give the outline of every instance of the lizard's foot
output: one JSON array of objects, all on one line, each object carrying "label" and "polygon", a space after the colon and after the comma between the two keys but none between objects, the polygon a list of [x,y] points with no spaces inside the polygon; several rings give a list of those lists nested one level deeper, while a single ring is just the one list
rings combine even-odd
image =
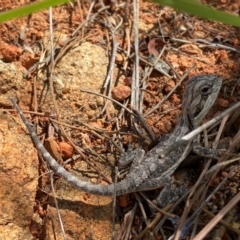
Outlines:
[{"label": "lizard's foot", "polygon": [[134,166],[135,166],[142,162],[143,157],[144,159],[145,151],[143,149],[139,148],[133,150],[133,144],[130,144],[130,145],[127,151],[123,153],[122,154],[120,158],[118,163],[119,167],[120,168],[124,167],[131,163],[132,163],[133,166],[131,168]]},{"label": "lizard's foot", "polygon": [[193,142],[193,150],[197,155],[209,158],[218,159],[220,159],[222,154],[227,150],[223,149],[213,149],[205,147],[200,146],[200,145],[197,139],[196,138]]}]

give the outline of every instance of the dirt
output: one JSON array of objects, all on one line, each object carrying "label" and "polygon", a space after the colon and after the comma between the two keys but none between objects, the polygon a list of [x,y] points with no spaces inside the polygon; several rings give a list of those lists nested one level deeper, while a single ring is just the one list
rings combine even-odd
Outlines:
[{"label": "dirt", "polygon": [[[112,198],[95,196],[72,188],[65,181],[54,176],[54,185],[55,193],[51,192],[50,180],[47,173],[49,169],[37,152],[22,122],[13,109],[9,97],[16,97],[20,107],[31,122],[38,123],[37,132],[42,141],[48,142],[53,153],[61,164],[73,153],[77,154],[66,137],[58,133],[58,128],[54,123],[55,131],[50,129],[48,116],[58,116],[58,121],[65,124],[64,128],[67,134],[78,148],[86,157],[85,161],[81,156],[73,163],[66,164],[66,168],[80,178],[94,183],[107,184],[113,180],[116,159],[120,154],[111,142],[120,143],[117,134],[121,133],[121,140],[125,148],[133,140],[136,146],[141,142],[129,124],[126,111],[124,117],[119,117],[120,109],[118,105],[109,100],[105,112],[101,113],[107,99],[93,93],[107,94],[109,88],[113,89],[113,98],[123,103],[128,99],[132,80],[133,58],[128,62],[128,68],[124,66],[128,47],[132,52],[134,40],[132,34],[129,40],[132,44],[128,46],[127,32],[133,23],[132,6],[116,8],[111,4],[109,9],[94,18],[79,31],[77,40],[58,62],[52,73],[54,96],[49,85],[50,70],[45,67],[50,51],[49,14],[47,10],[0,24],[0,105],[1,109],[0,120],[0,177],[1,181],[0,192],[0,239],[45,239],[64,239],[57,214],[59,209],[67,239],[111,239],[112,229]],[[223,79],[223,88],[214,106],[208,115],[207,119],[221,112],[240,99],[240,86],[238,82],[239,75],[240,31],[233,27],[185,15],[167,7],[163,7],[146,1],[140,1],[139,22],[139,54],[141,58],[147,57],[150,51],[155,51],[155,46],[151,50],[148,44],[152,39],[155,44],[160,44],[159,52],[164,47],[163,57],[181,77],[194,65],[187,78],[199,74],[219,74]],[[72,34],[87,17],[91,2],[86,1],[73,3],[53,8],[54,48],[62,50]],[[167,100],[156,110],[144,118],[156,136],[160,137],[173,129],[177,122],[181,109],[181,103],[184,84],[181,84]],[[179,78],[170,79],[165,75],[154,70],[149,78],[146,89],[140,90],[144,95],[142,104],[143,114],[145,114],[175,88]],[[114,35],[121,49],[117,53],[112,75],[113,81],[110,86],[104,86],[111,59],[112,39],[111,31],[102,22],[116,27],[122,16],[123,21]],[[204,2],[239,15],[239,1],[216,1],[204,1]],[[1,10],[11,9],[33,1],[14,1],[4,0]],[[121,209],[130,207],[133,203],[130,198],[119,200]],[[147,65],[141,59],[139,68],[140,79],[142,79]],[[119,232],[122,216],[117,216],[115,230]],[[91,16],[102,7],[98,2],[93,8]],[[197,39],[202,39],[213,43],[211,46],[205,42],[193,42]],[[37,62],[43,62],[36,68],[32,68]],[[162,33],[166,38],[157,39]],[[59,203],[56,208],[54,195]],[[63,147],[66,155],[60,154]],[[53,100],[53,96],[57,104],[57,110]],[[91,94],[82,90],[91,90]],[[91,168],[91,163],[98,171]],[[220,46],[215,44],[221,44],[230,48]],[[127,10],[131,10],[129,16]]]}]

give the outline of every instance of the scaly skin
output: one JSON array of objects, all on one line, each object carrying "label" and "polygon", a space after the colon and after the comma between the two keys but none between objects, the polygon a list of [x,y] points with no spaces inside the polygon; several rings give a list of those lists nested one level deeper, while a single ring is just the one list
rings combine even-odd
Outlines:
[{"label": "scaly skin", "polygon": [[164,186],[166,179],[170,177],[187,155],[192,148],[192,144],[190,143],[186,146],[180,147],[172,151],[169,155],[164,158],[160,156],[163,149],[167,147],[200,125],[203,119],[213,104],[216,99],[222,84],[222,79],[215,75],[199,75],[192,78],[188,81],[183,99],[182,112],[179,122],[172,133],[164,136],[158,144],[145,155],[142,159],[138,160],[139,164],[135,164],[126,178],[116,184],[102,185],[92,184],[79,179],[67,171],[52,158],[39,140],[31,125],[30,125],[13,98],[10,99],[17,110],[22,120],[26,126],[37,148],[55,173],[63,178],[73,186],[86,192],[98,195],[113,195],[115,190],[117,195],[143,190],[148,190]]}]

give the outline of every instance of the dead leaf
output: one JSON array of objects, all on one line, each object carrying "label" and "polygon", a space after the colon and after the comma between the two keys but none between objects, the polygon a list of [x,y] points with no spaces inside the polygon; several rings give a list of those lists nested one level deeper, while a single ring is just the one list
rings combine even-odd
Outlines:
[{"label": "dead leaf", "polygon": [[54,138],[50,137],[45,140],[44,145],[47,150],[54,159],[56,159],[56,161],[60,164],[62,164],[63,161],[62,158],[61,150],[59,145],[55,140]]},{"label": "dead leaf", "polygon": [[156,58],[159,54],[159,49],[160,49],[167,43],[163,43],[165,42],[160,38],[155,38],[151,39],[148,43],[148,51],[150,55],[154,55]]}]

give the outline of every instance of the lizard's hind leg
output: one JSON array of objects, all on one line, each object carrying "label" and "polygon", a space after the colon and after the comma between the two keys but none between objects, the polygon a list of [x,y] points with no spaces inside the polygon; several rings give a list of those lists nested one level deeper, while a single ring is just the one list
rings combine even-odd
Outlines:
[{"label": "lizard's hind leg", "polygon": [[174,183],[175,182],[168,182],[164,187],[161,192],[158,196],[156,200],[157,200],[157,202],[160,207],[164,207],[169,204],[179,199],[179,197],[183,195],[188,189],[185,185],[179,186],[181,187],[176,187]]}]

